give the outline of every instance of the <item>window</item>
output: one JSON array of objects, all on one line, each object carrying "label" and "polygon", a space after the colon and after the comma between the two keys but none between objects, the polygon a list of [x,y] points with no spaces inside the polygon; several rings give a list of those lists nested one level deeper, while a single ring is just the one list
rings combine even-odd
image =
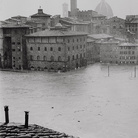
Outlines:
[{"label": "window", "polygon": [[50,51],[53,51],[53,47],[52,48],[51,46]]},{"label": "window", "polygon": [[12,51],[15,51],[15,49],[12,49]]},{"label": "window", "polygon": [[75,48],[78,49],[78,46]]},{"label": "window", "polygon": [[15,42],[12,42],[13,45],[15,45]]},{"label": "window", "polygon": [[17,45],[20,45],[22,43],[18,42],[17,41]]},{"label": "window", "polygon": [[58,61],[61,61],[61,56],[59,56],[58,59]]},{"label": "window", "polygon": [[50,59],[52,60],[50,61],[54,61],[54,57],[52,55]]},{"label": "window", "polygon": [[58,51],[61,51],[61,47],[58,47]]},{"label": "window", "polygon": [[46,46],[44,50],[47,51],[47,47]]},{"label": "window", "polygon": [[40,60],[40,56],[37,56],[37,60]]},{"label": "window", "polygon": [[74,40],[73,38],[73,42],[74,44]]},{"label": "window", "polygon": [[43,60],[46,61],[46,56],[45,57],[44,55]]},{"label": "window", "polygon": [[70,61],[70,56],[68,56],[68,61]]},{"label": "window", "polygon": [[76,56],[76,59],[78,59],[78,53]]},{"label": "window", "polygon": [[85,58],[85,53],[83,54],[84,56]]},{"label": "window", "polygon": [[80,58],[82,58],[82,54],[80,54]]},{"label": "window", "polygon": [[68,43],[70,43],[70,40],[68,38]]},{"label": "window", "polygon": [[82,47],[82,45],[80,45],[80,50]]},{"label": "window", "polygon": [[74,60],[74,54],[72,57],[72,60]]},{"label": "window", "polygon": [[113,26],[113,29],[116,29],[116,26]]},{"label": "window", "polygon": [[74,51],[74,46],[72,48]]},{"label": "window", "polygon": [[30,47],[31,52],[33,49],[33,47]]},{"label": "window", "polygon": [[84,47],[85,49],[85,44]]},{"label": "window", "polygon": [[30,56],[30,60],[32,61],[33,60],[33,56],[31,54]]},{"label": "window", "polygon": [[78,42],[79,42],[78,38],[77,41]]},{"label": "window", "polygon": [[70,51],[70,47],[68,47],[68,51]]},{"label": "window", "polygon": [[38,51],[40,51],[40,47],[38,47]]}]

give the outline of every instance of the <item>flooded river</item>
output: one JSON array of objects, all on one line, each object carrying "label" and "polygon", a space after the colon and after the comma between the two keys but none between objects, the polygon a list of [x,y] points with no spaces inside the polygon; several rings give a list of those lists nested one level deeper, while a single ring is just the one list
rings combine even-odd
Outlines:
[{"label": "flooded river", "polygon": [[110,66],[108,75],[108,67],[103,65],[95,64],[82,69],[77,70],[65,73],[32,72],[21,73],[17,72],[12,72],[0,71],[0,122],[4,122],[4,106],[7,105],[9,106],[10,122],[24,123],[24,111],[29,111],[29,123],[36,124],[53,129],[57,131],[64,132],[70,135],[78,136],[81,138],[138,138],[138,76],[134,77],[134,67],[126,66]]}]

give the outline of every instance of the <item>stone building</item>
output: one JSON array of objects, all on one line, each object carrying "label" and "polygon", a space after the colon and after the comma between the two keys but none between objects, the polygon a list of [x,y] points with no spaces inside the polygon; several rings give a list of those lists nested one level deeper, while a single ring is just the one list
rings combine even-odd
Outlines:
[{"label": "stone building", "polygon": [[123,43],[118,46],[119,59],[118,64],[138,64],[138,44],[134,43]]},{"label": "stone building", "polygon": [[13,24],[2,24],[0,28],[1,32],[1,38],[0,47],[2,48],[1,53],[1,57],[3,64],[3,68],[7,68],[22,69],[22,68],[27,69],[26,49],[26,41],[24,35],[28,33],[29,27],[25,25]]},{"label": "stone building", "polygon": [[98,62],[99,62],[99,49],[96,44],[95,41],[89,38],[87,40],[87,55],[86,53],[87,57],[87,64],[92,64]]},{"label": "stone building", "polygon": [[28,65],[30,69],[42,70],[55,71],[59,70],[66,71],[72,69],[78,68],[79,67],[86,66],[87,62],[86,61],[86,50],[87,38],[87,34],[85,33],[79,32],[69,31],[60,24],[57,25],[57,26],[48,30],[43,31],[31,34],[26,36],[27,42],[27,49],[28,61]]},{"label": "stone building", "polygon": [[125,38],[126,36],[125,21],[125,20],[116,16],[111,18],[110,18],[106,20],[105,21],[105,25],[108,25],[109,27],[109,34],[115,36],[122,38]]},{"label": "stone building", "polygon": [[43,26],[44,29],[48,29],[50,26],[50,17],[52,16],[43,12],[43,9],[39,8],[38,11],[39,12],[30,16],[32,21],[40,22]]},{"label": "stone building", "polygon": [[133,35],[134,33],[133,37],[134,39],[138,39],[138,15],[127,15],[126,18],[125,22],[126,34],[128,31],[131,32]]},{"label": "stone building", "polygon": [[101,41],[97,42],[100,44],[100,62],[102,63],[106,63],[117,64],[118,62],[118,48],[119,42],[118,41],[110,40],[108,41]]}]

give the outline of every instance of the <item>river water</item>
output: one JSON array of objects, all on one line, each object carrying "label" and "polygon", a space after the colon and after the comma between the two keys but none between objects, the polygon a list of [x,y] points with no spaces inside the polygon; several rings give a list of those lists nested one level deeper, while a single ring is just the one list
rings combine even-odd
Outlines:
[{"label": "river water", "polygon": [[4,122],[4,106],[9,105],[10,122],[24,123],[24,111],[29,111],[29,124],[36,124],[53,129],[57,131],[64,132],[70,135],[77,136],[81,138],[138,138],[138,77],[134,77],[134,67],[130,66],[109,66],[109,77],[108,74],[108,69],[106,65],[94,64],[96,65],[91,65],[86,68],[81,69],[65,73],[32,72],[21,73],[17,72],[12,72],[0,71],[0,122]]}]

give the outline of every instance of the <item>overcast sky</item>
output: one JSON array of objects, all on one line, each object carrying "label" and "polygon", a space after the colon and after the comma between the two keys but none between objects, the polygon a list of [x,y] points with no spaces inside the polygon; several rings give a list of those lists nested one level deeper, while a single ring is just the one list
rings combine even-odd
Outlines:
[{"label": "overcast sky", "polygon": [[[69,4],[69,10],[70,8],[70,0],[0,0],[0,20],[4,20],[13,16],[21,15],[23,16],[27,16],[27,17],[33,14],[37,13],[37,11],[40,5],[42,7],[45,13],[53,15],[60,14],[62,15],[62,4],[65,2]],[[125,18],[126,15],[131,15],[129,14],[137,15],[138,13],[138,0],[106,0],[107,3],[112,7],[114,14],[114,16],[119,16],[117,17]],[[101,0],[78,0],[78,8],[81,10],[95,10],[96,7]]]}]

